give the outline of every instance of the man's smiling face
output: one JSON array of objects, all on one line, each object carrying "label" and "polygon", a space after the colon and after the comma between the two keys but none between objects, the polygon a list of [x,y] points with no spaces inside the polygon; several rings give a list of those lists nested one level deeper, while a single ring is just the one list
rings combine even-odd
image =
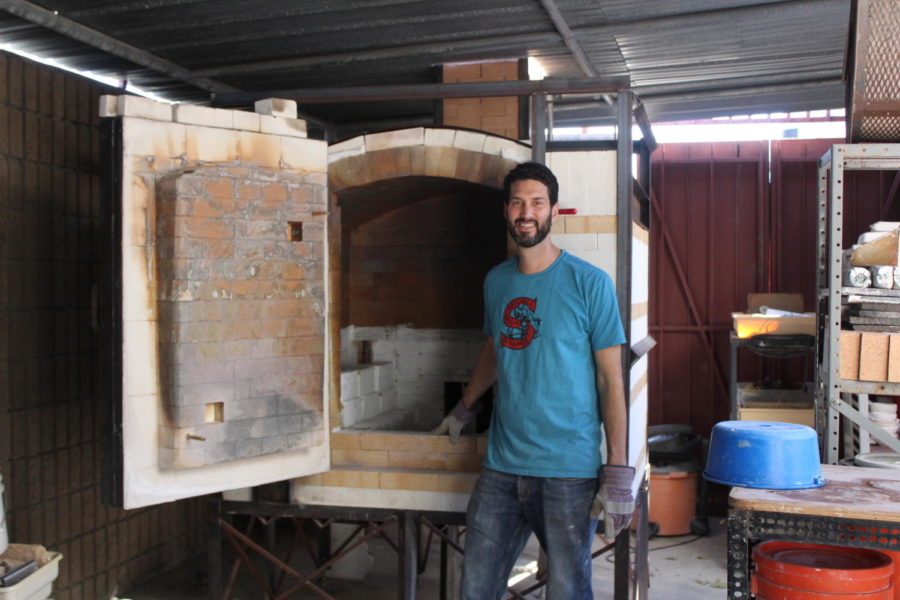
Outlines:
[{"label": "man's smiling face", "polygon": [[556,216],[558,208],[550,203],[548,188],[545,184],[536,180],[528,179],[513,182],[510,187],[510,197],[506,205],[506,219],[507,229],[517,245],[526,249],[540,244],[548,235],[552,226],[552,220]]}]

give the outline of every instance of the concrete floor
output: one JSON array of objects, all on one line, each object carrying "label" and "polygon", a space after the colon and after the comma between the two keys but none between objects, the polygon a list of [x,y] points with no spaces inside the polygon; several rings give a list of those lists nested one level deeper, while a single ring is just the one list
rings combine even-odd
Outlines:
[{"label": "concrete floor", "polygon": [[[724,522],[714,518],[709,520],[713,531],[708,537],[693,536],[657,537],[651,540],[649,597],[653,600],[723,600],[726,596],[726,539]],[[391,546],[379,537],[369,542],[368,551],[375,561],[362,582],[328,577],[319,583],[324,591],[339,600],[395,600],[397,596],[397,555]],[[121,600],[206,600],[205,564],[196,563],[117,597]],[[432,600],[439,598],[440,545],[435,538],[432,542],[425,571],[420,575],[417,598]],[[597,600],[612,598],[614,564],[611,555],[605,554],[594,560],[593,588]],[[512,573],[521,576],[514,589],[521,590],[534,583],[532,572],[538,556],[538,545],[533,537]],[[231,600],[257,600],[266,596],[254,585],[244,569]],[[305,590],[292,594],[291,599],[321,598],[311,591]],[[294,559],[300,572],[309,572],[308,561],[302,557]],[[528,596],[535,599],[544,598],[539,591]],[[230,562],[224,569],[226,575],[230,567]],[[396,530],[390,537],[396,539]],[[595,547],[601,547],[599,538]]]}]

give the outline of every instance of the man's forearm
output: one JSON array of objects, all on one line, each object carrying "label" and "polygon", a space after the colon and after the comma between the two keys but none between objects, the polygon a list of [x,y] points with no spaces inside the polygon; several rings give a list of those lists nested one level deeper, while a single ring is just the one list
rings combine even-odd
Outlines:
[{"label": "man's forearm", "polygon": [[607,464],[620,465],[627,465],[627,401],[625,395],[621,364],[621,346],[614,346],[593,352],[597,371],[597,391],[601,401],[601,408],[603,421],[606,433],[607,455]]},{"label": "man's forearm", "polygon": [[602,406],[604,424],[606,432],[607,454],[607,464],[620,465],[627,465],[627,404],[621,379],[620,377],[617,382],[611,382],[606,387],[606,392],[603,397]]}]

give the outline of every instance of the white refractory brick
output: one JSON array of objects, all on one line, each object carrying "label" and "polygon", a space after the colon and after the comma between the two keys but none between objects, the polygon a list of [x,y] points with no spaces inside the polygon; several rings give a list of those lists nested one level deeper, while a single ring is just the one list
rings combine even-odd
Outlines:
[{"label": "white refractory brick", "polygon": [[362,419],[369,419],[375,416],[381,412],[381,395],[377,392],[373,392],[373,393],[363,396],[361,400],[362,402]]},{"label": "white refractory brick", "polygon": [[355,370],[350,371],[341,371],[341,391],[340,398],[342,403],[348,400],[359,397],[359,373]]},{"label": "white refractory brick", "polygon": [[278,117],[267,115],[258,115],[260,120],[260,131],[263,133],[303,138],[307,138],[307,124],[305,120],[293,118]]},{"label": "white refractory brick", "polygon": [[233,110],[219,109],[188,104],[179,104],[174,106],[174,117],[176,121],[180,123],[220,128],[231,129],[233,126]]},{"label": "white refractory brick", "polygon": [[242,110],[234,110],[232,115],[233,119],[233,127],[240,130],[257,132],[260,131],[260,115],[256,113]]},{"label": "white refractory brick", "polygon": [[299,138],[281,137],[281,160],[283,167],[304,172],[325,172],[327,168],[327,145],[324,141]]},{"label": "white refractory brick", "polygon": [[110,95],[106,94],[99,97],[99,117],[114,117],[118,116],[118,97],[115,95]]},{"label": "white refractory brick", "polygon": [[373,366],[367,366],[357,370],[359,382],[359,396],[365,396],[376,391],[376,372]]},{"label": "white refractory brick", "polygon": [[376,372],[376,389],[380,391],[394,387],[394,374],[393,363],[389,362],[382,363],[377,363],[373,366]]},{"label": "white refractory brick", "polygon": [[457,131],[453,143],[454,147],[478,152],[482,152],[487,137],[486,134],[467,131]]},{"label": "white refractory brick", "polygon": [[328,162],[331,163],[349,157],[365,154],[366,150],[365,136],[359,136],[330,146],[328,149]]},{"label": "white refractory brick", "polygon": [[518,144],[514,144],[509,147],[505,147],[500,150],[500,157],[508,160],[512,160],[519,163],[525,162],[531,160],[532,152],[530,147]]},{"label": "white refractory brick", "polygon": [[366,150],[370,152],[398,147],[423,145],[425,141],[425,129],[421,127],[402,130],[383,132],[365,135],[365,144]]},{"label": "white refractory brick", "polygon": [[173,117],[172,105],[167,103],[154,101],[149,99],[131,95],[118,95],[117,116],[122,116],[142,118],[160,121],[171,121]]},{"label": "white refractory brick", "polygon": [[297,102],[293,100],[273,98],[259,100],[254,103],[254,108],[255,112],[262,115],[266,115],[296,119],[297,117]]},{"label": "white refractory brick", "polygon": [[342,408],[341,413],[341,426],[344,428],[349,428],[354,426],[362,417],[362,398],[356,398],[346,402]]},{"label": "white refractory brick", "polygon": [[453,143],[456,131],[452,129],[435,129],[429,128],[425,130],[425,144],[428,146],[453,146]]},{"label": "white refractory brick", "polygon": [[553,243],[563,249],[568,251],[587,250],[598,250],[598,234],[594,233],[576,233],[574,234],[552,234]]},{"label": "white refractory brick", "polygon": [[380,391],[381,397],[381,408],[383,412],[390,411],[396,409],[398,405],[398,396],[397,389],[394,387]]},{"label": "white refractory brick", "polygon": [[511,140],[494,136],[488,135],[485,140],[483,150],[484,153],[510,159],[511,156],[517,156],[524,152],[530,153],[531,149],[524,145]]}]

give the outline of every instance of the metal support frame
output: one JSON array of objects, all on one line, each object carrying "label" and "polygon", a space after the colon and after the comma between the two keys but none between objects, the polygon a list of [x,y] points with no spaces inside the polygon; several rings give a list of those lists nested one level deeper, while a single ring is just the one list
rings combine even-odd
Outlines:
[{"label": "metal support frame", "polygon": [[[398,554],[398,599],[415,600],[419,575],[427,567],[428,551],[420,552],[418,538],[420,528],[427,529],[430,539],[436,534],[441,541],[441,600],[448,598],[449,559],[451,549],[461,556],[464,551],[459,541],[459,529],[465,520],[465,513],[454,513],[316,506],[255,502],[229,502],[214,499],[209,505],[208,534],[208,555],[210,581],[209,596],[211,600],[229,600],[240,570],[246,568],[267,599],[284,600],[305,587],[327,600],[337,600],[316,583],[332,565],[364,542],[376,536],[382,536]],[[334,522],[352,522],[359,525],[337,549],[322,555],[303,531],[303,526],[312,523],[323,532]],[[295,531],[285,559],[277,557],[274,538],[275,524],[280,518],[293,521]],[[316,566],[308,575],[300,573],[290,565],[295,549],[302,542]],[[236,555],[223,586],[222,553],[223,536]],[[546,580],[539,580],[524,590],[508,590],[506,600],[522,600],[545,585]],[[628,535],[622,534],[615,542],[593,552],[592,560],[615,548],[617,557],[624,539],[626,553]],[[250,518],[243,532],[227,521],[229,515],[241,515]],[[646,485],[642,485],[639,495],[638,512],[646,517]],[[395,523],[399,526],[399,540],[392,540],[384,530]],[[636,554],[646,557],[649,540],[644,539],[643,544],[638,540]],[[259,524],[266,541],[263,545],[252,538]],[[267,567],[267,572],[260,568],[254,557],[262,558]],[[644,568],[639,574],[645,581],[649,574]],[[646,518],[642,518],[644,533],[646,539]],[[628,568],[627,555],[624,565]]]},{"label": "metal support frame", "polygon": [[530,134],[532,150],[532,160],[541,163],[545,163],[546,157],[547,131],[548,122],[547,111],[547,98],[545,94],[532,95],[531,118],[531,130]]},{"label": "metal support frame", "polygon": [[354,87],[285,89],[241,92],[217,92],[212,95],[212,102],[218,106],[243,106],[259,100],[274,97],[292,99],[304,104],[358,102],[389,100],[442,99],[455,98],[514,96],[544,94],[614,93],[629,86],[628,77],[603,77],[605,78],[549,79],[534,81],[509,80],[505,81],[362,86]]},{"label": "metal support frame", "polygon": [[851,293],[862,295],[873,292],[842,287],[843,261],[844,184],[846,170],[900,170],[900,144],[872,143],[868,144],[841,144],[832,146],[819,160],[818,217],[817,273],[818,295],[817,325],[820,333],[819,348],[819,364],[816,370],[816,400],[825,421],[821,430],[824,462],[835,465],[839,460],[839,448],[840,417],[845,416],[851,424],[861,427],[896,451],[900,450],[900,441],[888,439],[881,431],[876,431],[867,417],[842,398],[842,394],[863,394],[880,393],[900,396],[900,383],[844,381],[840,379],[840,355],[841,311],[843,297]]},{"label": "metal support frame", "polygon": [[799,514],[730,509],[728,518],[727,531],[728,580],[727,597],[731,600],[748,600],[750,596],[750,561],[752,545],[759,541],[771,539],[894,551],[900,543],[900,523],[870,520],[863,520]]}]

